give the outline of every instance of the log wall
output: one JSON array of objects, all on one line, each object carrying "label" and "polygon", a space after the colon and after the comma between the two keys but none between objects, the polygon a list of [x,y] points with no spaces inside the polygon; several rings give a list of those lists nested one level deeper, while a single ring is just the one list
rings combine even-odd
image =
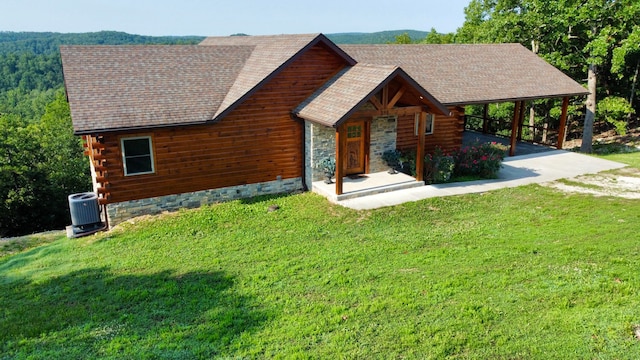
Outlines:
[{"label": "log wall", "polygon": [[[319,43],[308,50],[219,122],[214,124],[176,127],[145,131],[98,134],[104,148],[99,155],[106,159],[100,163],[106,167],[107,178],[99,186],[104,194],[104,203],[111,203],[246,184],[302,177],[304,156],[303,149],[303,125],[291,118],[291,110],[346,65],[345,61]],[[120,143],[121,137],[151,136],[153,145],[155,168],[155,174],[124,176]]]},{"label": "log wall", "polygon": [[[434,153],[436,146],[440,146],[443,150],[448,151],[461,147],[464,128],[464,108],[460,107],[450,107],[449,109],[453,115],[449,117],[441,115],[436,115],[434,122],[434,133],[429,135],[425,135],[425,153]],[[398,117],[397,134],[397,148],[403,150],[418,148],[418,138],[415,134],[414,125],[415,114],[403,115]]]}]

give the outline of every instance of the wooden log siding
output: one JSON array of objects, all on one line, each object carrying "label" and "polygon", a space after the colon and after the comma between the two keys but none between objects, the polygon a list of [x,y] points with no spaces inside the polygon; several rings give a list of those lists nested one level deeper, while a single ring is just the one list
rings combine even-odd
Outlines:
[{"label": "wooden log siding", "polygon": [[[291,110],[346,65],[344,61],[319,44],[303,54],[242,104],[216,124],[177,127],[126,133],[112,133],[104,135],[106,163],[108,167],[110,203],[246,184],[301,177],[304,158],[302,151],[302,139],[303,125],[291,118]],[[153,145],[155,168],[155,174],[124,176],[120,143],[122,137],[151,136]]]},{"label": "wooden log siding", "polygon": [[[434,133],[430,135],[425,135],[425,153],[433,153],[438,145],[445,151],[451,151],[462,146],[462,136],[464,129],[464,108],[460,107],[451,107],[448,109],[452,112],[452,116],[436,115],[434,121]],[[419,139],[415,134],[415,114],[407,114],[398,117],[396,147],[401,150],[417,149]]]},{"label": "wooden log siding", "polygon": [[107,170],[106,162],[108,158],[109,151],[104,143],[102,137],[98,138],[94,136],[83,136],[83,145],[85,149],[85,155],[87,155],[95,173],[95,188],[98,195],[98,202],[102,205],[108,203],[110,197],[110,193],[109,191],[110,185],[108,180],[109,174]]}]

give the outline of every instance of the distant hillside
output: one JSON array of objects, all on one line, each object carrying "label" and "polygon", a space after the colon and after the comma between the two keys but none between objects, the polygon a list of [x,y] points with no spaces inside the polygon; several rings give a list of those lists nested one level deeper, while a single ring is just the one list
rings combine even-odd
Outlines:
[{"label": "distant hillside", "polygon": [[[122,32],[110,31],[83,33],[26,32],[8,32],[0,31],[0,54],[29,52],[36,55],[57,53],[60,45],[110,45],[133,44],[196,44],[203,40],[206,36],[162,36],[164,37],[135,35]],[[394,42],[396,36],[406,33],[414,40],[423,40],[428,32],[412,30],[393,30],[370,33],[344,33],[326,34],[329,39],[339,44],[381,44]]]},{"label": "distant hillside", "polygon": [[395,41],[395,37],[402,34],[407,33],[413,41],[418,41],[422,40],[427,36],[428,32],[424,31],[408,30],[392,30],[388,31],[384,31],[371,33],[347,33],[325,34],[329,39],[338,44],[381,44],[392,43]]},{"label": "distant hillside", "polygon": [[198,44],[205,36],[166,36],[162,37],[150,36],[134,35],[122,32],[106,31],[87,33],[63,33],[41,32],[4,32],[0,31],[0,54],[29,52],[37,55],[46,54],[57,53],[60,45],[109,45],[132,44]]}]

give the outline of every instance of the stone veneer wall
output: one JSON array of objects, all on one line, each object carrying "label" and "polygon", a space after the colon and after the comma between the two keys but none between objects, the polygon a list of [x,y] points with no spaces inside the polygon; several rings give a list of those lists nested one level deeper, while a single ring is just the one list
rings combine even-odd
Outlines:
[{"label": "stone veneer wall", "polygon": [[205,205],[225,201],[254,197],[254,196],[292,192],[302,190],[302,178],[298,178],[286,179],[254,184],[250,184],[172,195],[115,203],[107,205],[107,212],[109,219],[109,225],[114,226],[126,220],[137,216],[158,214],[167,211],[175,211],[182,208],[196,208]]},{"label": "stone veneer wall", "polygon": [[372,120],[370,128],[370,153],[369,168],[371,173],[379,172],[388,170],[389,168],[385,161],[382,158],[382,154],[386,151],[396,149],[397,127],[397,116],[383,116],[381,117],[377,117]]},{"label": "stone veneer wall", "polygon": [[308,189],[312,189],[312,182],[324,179],[322,170],[316,168],[316,164],[323,159],[329,157],[335,159],[336,146],[335,139],[335,129],[305,121],[305,182]]},{"label": "stone veneer wall", "polygon": [[[305,120],[305,163],[306,171],[305,182],[308,189],[312,189],[312,182],[324,179],[323,172],[315,166],[319,161],[327,157],[335,158],[335,129],[315,124]],[[388,166],[382,159],[382,155],[385,151],[396,149],[397,126],[397,117],[393,116],[383,116],[372,119],[370,130],[370,155],[369,166],[370,172],[379,172],[388,170]]]}]

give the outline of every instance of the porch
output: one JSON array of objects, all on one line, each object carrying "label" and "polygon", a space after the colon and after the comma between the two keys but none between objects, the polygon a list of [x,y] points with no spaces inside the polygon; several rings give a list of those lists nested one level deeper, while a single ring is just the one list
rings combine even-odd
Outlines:
[{"label": "porch", "polygon": [[403,173],[390,174],[386,171],[367,174],[362,174],[354,176],[348,176],[343,178],[343,193],[339,195],[336,194],[336,183],[327,184],[323,181],[316,181],[312,183],[312,191],[325,197],[334,202],[377,194],[411,188],[425,186],[424,181],[418,181],[413,177]]},{"label": "porch", "polygon": [[[419,187],[424,187],[425,181],[418,181],[413,177],[403,173],[390,174],[384,171],[348,177],[350,176],[343,177],[343,193],[339,195],[336,194],[336,189],[335,178],[333,183],[327,184],[322,181],[316,181],[312,183],[312,191],[319,194],[336,203],[345,200],[353,199],[378,194]],[[465,131],[463,134],[463,145],[469,145],[475,142],[496,142],[509,146],[510,140],[509,138],[497,136],[471,131]],[[522,142],[518,142],[515,155],[519,157],[527,155],[538,154],[555,150],[553,147]]]},{"label": "porch", "polygon": [[571,178],[585,174],[593,174],[603,171],[621,168],[627,165],[578,153],[562,150],[551,149],[550,151],[511,157],[507,157],[497,179],[430,185],[408,189],[343,200],[335,203],[345,207],[358,210],[373,209],[436,197],[442,197],[484,192],[536,183],[545,183],[564,178]]}]

